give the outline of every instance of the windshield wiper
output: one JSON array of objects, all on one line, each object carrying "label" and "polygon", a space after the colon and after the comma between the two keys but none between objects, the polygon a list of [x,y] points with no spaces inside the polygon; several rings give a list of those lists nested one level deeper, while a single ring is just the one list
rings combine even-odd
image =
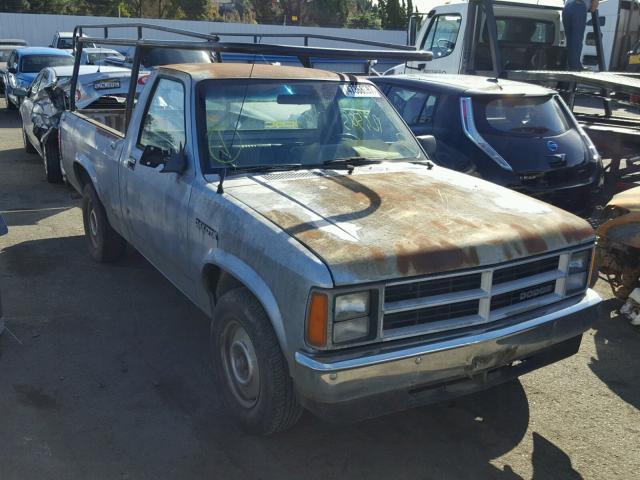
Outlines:
[{"label": "windshield wiper", "polygon": [[296,170],[301,168],[306,167],[301,164],[277,164],[273,165],[265,165],[243,166],[239,166],[229,165],[228,170],[229,174],[244,172],[264,172],[277,171]]},{"label": "windshield wiper", "polygon": [[351,174],[356,166],[379,163],[383,161],[379,159],[369,159],[364,157],[358,156],[353,157],[337,158],[323,162],[322,166],[326,168],[328,167],[334,169],[344,169],[348,170],[348,173]]}]

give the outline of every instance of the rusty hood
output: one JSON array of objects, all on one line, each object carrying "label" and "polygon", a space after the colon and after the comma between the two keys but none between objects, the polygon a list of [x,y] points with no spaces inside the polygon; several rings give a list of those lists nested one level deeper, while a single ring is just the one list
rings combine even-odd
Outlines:
[{"label": "rusty hood", "polygon": [[632,213],[640,213],[640,187],[635,187],[615,195],[607,205],[610,206],[616,206],[628,210]]},{"label": "rusty hood", "polygon": [[571,214],[520,194],[473,177],[437,167],[430,170],[420,165],[386,163],[367,167],[358,167],[353,174],[312,171],[288,172],[249,177],[233,183],[224,190],[268,219],[303,244],[323,260],[330,270],[337,285],[358,283],[437,273],[494,264],[555,250],[592,240],[595,235],[588,223]]}]

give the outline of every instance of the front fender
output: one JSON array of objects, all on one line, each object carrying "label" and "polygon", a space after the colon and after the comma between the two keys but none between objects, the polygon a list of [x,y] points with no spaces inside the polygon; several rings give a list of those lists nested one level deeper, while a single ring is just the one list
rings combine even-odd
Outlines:
[{"label": "front fender", "polygon": [[282,349],[286,351],[287,342],[283,319],[277,302],[273,294],[267,284],[256,271],[236,256],[218,248],[209,251],[205,259],[204,265],[211,264],[216,266],[232,275],[243,284],[251,291],[261,304],[271,321],[272,325]]}]

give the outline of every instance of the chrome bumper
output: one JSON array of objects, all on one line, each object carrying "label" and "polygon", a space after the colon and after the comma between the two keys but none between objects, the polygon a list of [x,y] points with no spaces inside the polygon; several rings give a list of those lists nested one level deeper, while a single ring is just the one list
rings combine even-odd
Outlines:
[{"label": "chrome bumper", "polygon": [[588,289],[584,296],[570,299],[510,318],[497,324],[452,338],[437,339],[402,347],[380,344],[356,352],[315,355],[296,351],[293,373],[298,391],[304,400],[319,404],[335,404],[356,401],[392,392],[404,391],[480,377],[488,372],[530,357],[555,345],[578,336],[590,328],[597,319],[597,307],[601,300],[598,294]]}]

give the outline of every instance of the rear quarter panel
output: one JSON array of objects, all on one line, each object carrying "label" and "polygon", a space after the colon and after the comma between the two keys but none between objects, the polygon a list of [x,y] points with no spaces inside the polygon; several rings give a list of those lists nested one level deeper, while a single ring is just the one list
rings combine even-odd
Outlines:
[{"label": "rear quarter panel", "polygon": [[79,169],[86,171],[104,207],[108,218],[112,226],[120,233],[124,231],[122,221],[119,188],[118,171],[124,138],[116,132],[100,126],[80,114],[73,112],[64,112],[60,121],[60,137],[62,161],[65,172],[69,181],[75,189],[81,192],[83,187],[83,179],[78,176]]}]

